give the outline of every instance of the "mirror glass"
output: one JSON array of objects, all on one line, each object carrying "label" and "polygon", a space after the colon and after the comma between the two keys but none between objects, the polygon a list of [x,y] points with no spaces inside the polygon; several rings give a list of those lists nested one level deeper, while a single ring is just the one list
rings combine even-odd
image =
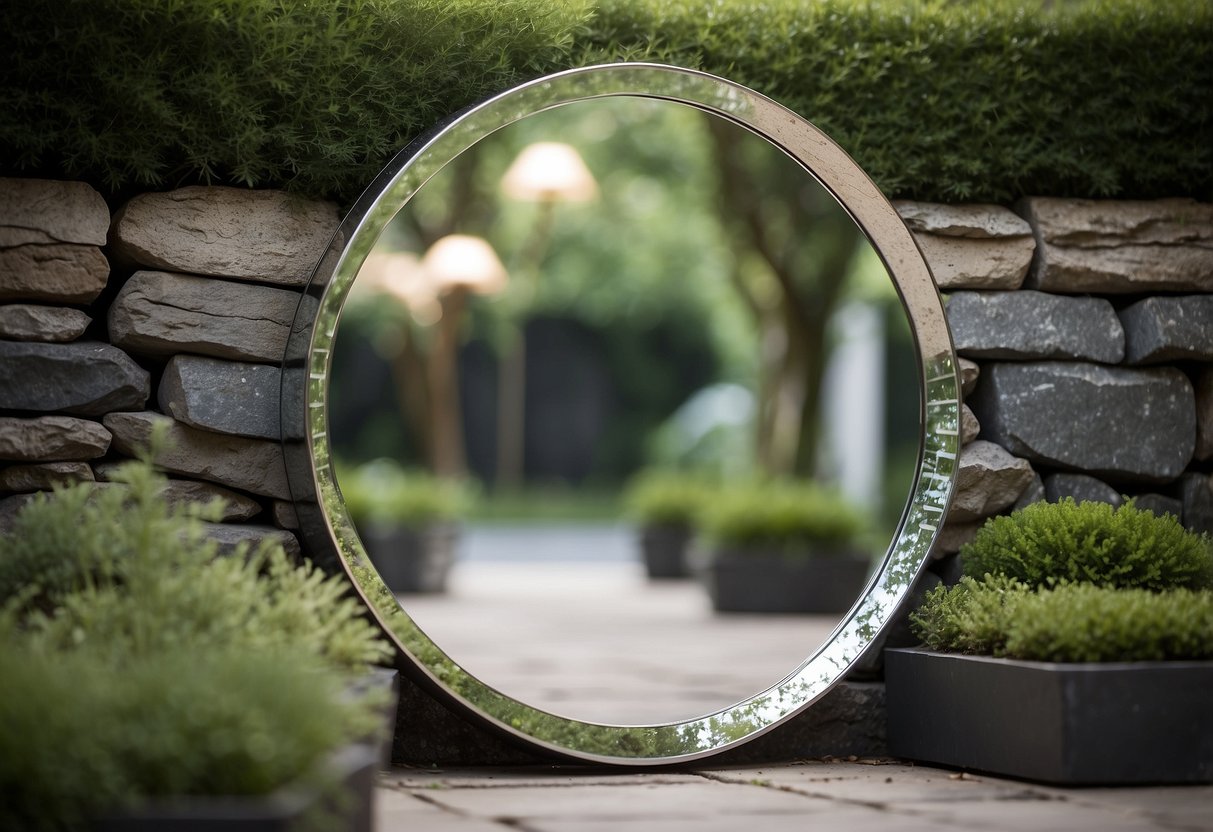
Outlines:
[{"label": "mirror glass", "polygon": [[[300,304],[283,361],[283,448],[302,537],[316,562],[345,574],[400,650],[402,671],[457,712],[534,750],[565,759],[637,765],[695,760],[756,737],[810,706],[875,647],[923,567],[951,497],[959,440],[959,389],[955,358],[936,286],[904,222],[853,161],[810,123],[749,89],[703,73],[647,63],[580,68],[529,82],[458,114],[401,152],[353,207],[321,260]],[[645,476],[649,508],[669,527],[671,507],[696,504],[706,532],[689,547],[689,578],[655,580],[639,568],[626,488],[650,468],[680,473],[676,481]],[[818,574],[799,584],[768,567],[802,563],[771,531],[818,544],[815,562],[851,584],[840,592]],[[412,568],[393,555],[423,544],[438,556]],[[822,595],[815,612],[792,614],[788,603]],[[748,594],[725,591],[766,575]],[[777,612],[755,612],[775,599]]]},{"label": "mirror glass", "polygon": [[[715,611],[707,587],[713,541],[696,540],[683,577],[650,579],[642,562],[641,523],[628,499],[639,480],[658,472],[701,481],[712,502],[782,481],[813,482],[845,499],[860,519],[851,547],[873,567],[893,538],[918,461],[920,394],[910,329],[892,280],[855,222],[809,173],[772,144],[723,118],[676,103],[632,97],[579,102],[532,116],[491,134],[433,177],[388,225],[358,273],[336,335],[329,395],[330,436],[340,484],[362,542],[386,579],[420,554],[452,560],[444,584],[428,586],[394,583],[405,611],[457,664],[503,693],[559,715],[627,725],[687,719],[720,710],[774,685],[819,648],[862,589],[866,571],[824,590],[833,596],[815,611]],[[394,482],[460,493],[465,505],[440,532],[415,504],[385,505]],[[754,559],[752,570],[779,568]]]}]

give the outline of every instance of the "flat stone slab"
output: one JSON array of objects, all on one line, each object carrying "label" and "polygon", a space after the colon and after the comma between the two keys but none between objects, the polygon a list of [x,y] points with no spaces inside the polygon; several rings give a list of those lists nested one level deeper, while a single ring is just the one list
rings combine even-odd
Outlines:
[{"label": "flat stone slab", "polygon": [[1213,295],[1165,296],[1147,298],[1122,309],[1119,314],[1125,333],[1126,342],[1125,359],[1127,364],[1142,365],[1164,363],[1184,360],[1213,361]]},{"label": "flat stone slab", "polygon": [[1140,293],[1163,291],[1213,291],[1213,205],[1182,198],[1149,201],[1084,200],[1035,197],[1023,201],[1019,207],[1032,226],[1037,242],[1037,254],[1025,284],[1028,288],[1067,293]]},{"label": "flat stone slab", "polygon": [[30,245],[0,248],[0,301],[44,301],[79,304],[88,304],[95,300],[105,287],[110,273],[110,264],[98,247],[72,244]]},{"label": "flat stone slab", "polygon": [[284,500],[291,500],[280,443],[206,432],[182,424],[163,414],[147,411],[136,413],[113,413],[104,418],[104,424],[114,435],[114,449],[128,456],[135,456],[139,450],[146,447],[154,424],[167,424],[168,446],[155,460],[166,471],[194,477],[253,494]]},{"label": "flat stone slab", "polygon": [[1036,244],[1029,225],[1006,207],[994,205],[952,205],[900,201],[893,204],[913,233],[941,289],[995,289],[1012,290],[1020,287],[1028,271]]},{"label": "flat stone slab", "polygon": [[1125,353],[1125,334],[1112,304],[1105,299],[1054,295],[1030,290],[1011,292],[955,292],[947,303],[947,316],[957,352],[975,358],[1024,359],[1081,359],[1107,363],[1120,363]]},{"label": "flat stone slab", "polygon": [[52,490],[56,485],[66,485],[81,482],[95,482],[94,470],[85,462],[51,462],[46,463],[23,465],[14,465],[0,470],[0,492],[31,492]]},{"label": "flat stone slab", "polygon": [[104,199],[94,188],[83,182],[17,178],[0,178],[0,248],[28,244],[71,243],[98,246],[106,245],[111,213]]},{"label": "flat stone slab", "polygon": [[49,344],[33,342],[0,341],[0,409],[64,413],[98,416],[117,410],[141,410],[145,405],[150,392],[149,374],[117,347],[99,342],[83,342],[68,344]]},{"label": "flat stone slab", "polygon": [[66,307],[25,304],[9,304],[0,307],[0,339],[20,341],[33,341],[53,343],[64,343],[74,341],[83,334],[93,319],[82,311]]},{"label": "flat stone slab", "polygon": [[[208,505],[217,499],[222,501],[223,507],[219,515],[212,519],[222,523],[247,521],[261,512],[261,506],[259,502],[247,496],[208,482],[186,479],[168,479],[162,493],[167,502],[173,505]],[[115,471],[126,463],[118,462],[104,462],[95,465],[95,474],[98,481],[111,482]]]},{"label": "flat stone slab", "polygon": [[118,256],[150,268],[295,286],[304,286],[340,223],[335,204],[307,200],[278,191],[192,186],[165,193],[152,193],[137,195],[118,212],[113,223],[113,248]]},{"label": "flat stone slab", "polygon": [[1159,516],[1170,514],[1183,522],[1183,501],[1179,499],[1156,493],[1139,494],[1132,497],[1134,505],[1139,509],[1151,512]]},{"label": "flat stone slab", "polygon": [[1182,504],[1182,520],[1184,527],[1198,533],[1207,533],[1213,536],[1213,476],[1194,472],[1184,474],[1180,481],[1180,493]]},{"label": "flat stone slab", "polygon": [[993,362],[983,366],[983,379],[968,401],[981,423],[983,435],[1020,457],[1052,467],[1078,471],[1111,481],[1168,482],[1181,475],[1191,458],[1195,442],[1195,404],[1192,386],[1184,373],[1174,368],[1129,369],[1074,362],[1035,362],[1018,364]]},{"label": "flat stone slab", "polygon": [[988,441],[976,440],[961,448],[954,495],[947,519],[948,524],[963,524],[995,515],[1011,506],[1032,481],[1033,469],[1027,461],[1017,458],[998,445]]},{"label": "flat stone slab", "polygon": [[99,458],[107,452],[111,443],[111,432],[97,422],[66,416],[52,416],[34,418],[0,417],[0,459],[21,462],[83,461]]},{"label": "flat stone slab", "polygon": [[110,309],[108,321],[111,342],[138,354],[165,355],[186,352],[227,359],[267,362],[281,362],[300,296],[297,292],[281,289],[164,272],[141,271],[135,273],[122,288]]},{"label": "flat stone slab", "polygon": [[1096,478],[1085,474],[1065,473],[1056,473],[1043,478],[1045,493],[1048,502],[1056,503],[1068,497],[1078,502],[1100,502],[1120,507],[1124,501],[1122,495],[1113,487]]},{"label": "flat stone slab", "polygon": [[278,439],[281,434],[280,413],[281,373],[278,367],[179,354],[168,361],[158,392],[158,402],[162,411],[191,426],[216,432],[257,438]]},{"label": "flat stone slab", "polygon": [[220,523],[204,523],[203,527],[205,536],[217,542],[221,553],[226,554],[234,553],[241,545],[247,546],[250,551],[254,551],[263,544],[276,544],[282,547],[291,558],[297,559],[302,556],[301,548],[297,538],[290,532],[276,527],[245,524],[232,525]]},{"label": "flat stone slab", "polygon": [[1194,454],[1195,458],[1202,461],[1213,458],[1213,367],[1206,367],[1197,376],[1195,388],[1196,392],[1197,424],[1197,440]]}]

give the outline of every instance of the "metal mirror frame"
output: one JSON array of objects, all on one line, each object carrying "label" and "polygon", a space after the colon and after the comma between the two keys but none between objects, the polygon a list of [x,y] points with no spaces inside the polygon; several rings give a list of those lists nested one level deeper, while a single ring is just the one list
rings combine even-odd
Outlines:
[{"label": "metal mirror frame", "polygon": [[[927,559],[951,500],[959,447],[960,400],[956,358],[939,294],[926,263],[904,222],[870,179],[842,149],[803,118],[765,96],[730,81],[696,71],[656,64],[626,63],[574,69],[531,81],[458,113],[399,153],[353,206],[320,261],[297,310],[283,363],[282,400],[283,439],[289,480],[302,535],[315,562],[330,571],[343,571],[402,655],[401,670],[415,682],[469,719],[550,757],[599,763],[645,765],[685,762],[714,754],[763,734],[814,704],[872,649],[879,649],[878,636],[903,606]],[[658,99],[696,108],[745,128],[783,151],[823,185],[863,231],[884,263],[905,308],[919,359],[921,445],[907,504],[884,560],[829,638],[781,681],[741,702],[702,717],[655,725],[606,725],[554,715],[507,696],[460,668],[416,625],[373,570],[346,510],[330,463],[327,400],[332,347],[342,306],[359,270],[387,224],[433,175],[483,138],[519,120],[557,107],[604,97]]]}]

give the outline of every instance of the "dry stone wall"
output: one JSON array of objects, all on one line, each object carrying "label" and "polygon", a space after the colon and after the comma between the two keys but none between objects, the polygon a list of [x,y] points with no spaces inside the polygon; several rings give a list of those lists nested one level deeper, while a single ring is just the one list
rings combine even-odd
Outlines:
[{"label": "dry stone wall", "polygon": [[1139,507],[1174,514],[1189,529],[1213,533],[1213,232],[1213,205],[1186,200],[1104,201],[1029,198],[1013,206],[896,203],[939,280],[961,365],[965,405],[962,422],[962,451],[956,497],[935,552],[941,573],[956,575],[952,556],[987,518],[1038,500],[1097,500],[1117,505],[1132,498]]},{"label": "dry stone wall", "polygon": [[172,478],[166,496],[175,502],[208,502],[219,496],[227,503],[222,521],[208,526],[208,533],[226,547],[270,537],[299,552],[280,444],[279,366],[302,287],[338,224],[337,207],[275,192],[199,186],[136,196],[111,215],[111,207],[87,184],[60,181],[0,179],[0,529],[36,493],[66,482],[107,481],[119,463],[139,452],[157,423],[166,425],[170,446],[158,461]]}]

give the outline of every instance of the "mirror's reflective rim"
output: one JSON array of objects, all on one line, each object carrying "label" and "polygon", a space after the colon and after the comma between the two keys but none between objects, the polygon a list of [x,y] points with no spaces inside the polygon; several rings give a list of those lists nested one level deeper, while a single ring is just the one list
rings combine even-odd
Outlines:
[{"label": "mirror's reflective rim", "polygon": [[[412,660],[414,680],[445,696],[463,712],[530,745],[569,758],[597,762],[647,765],[699,759],[758,736],[819,700],[867,652],[902,604],[923,567],[950,504],[959,450],[960,399],[956,360],[940,297],[925,262],[905,224],[865,173],[833,142],[804,119],[752,90],[705,73],[654,64],[615,64],[571,70],[525,84],[465,111],[400,153],[368,189],[343,222],[309,283],[296,315],[283,364],[282,414],[288,476],[303,536],[315,560],[331,570],[343,569],[397,646]],[[559,106],[602,97],[634,97],[664,100],[694,107],[733,122],[766,139],[804,166],[855,220],[881,258],[903,302],[920,359],[922,442],[909,500],[885,558],[863,592],[826,642],[784,679],[761,693],[712,714],[673,723],[637,726],[605,725],[554,715],[504,695],[460,668],[419,629],[373,570],[346,511],[330,463],[327,398],[332,347],[342,306],[357,274],[386,225],[434,174],[486,136],[519,120]]]}]

